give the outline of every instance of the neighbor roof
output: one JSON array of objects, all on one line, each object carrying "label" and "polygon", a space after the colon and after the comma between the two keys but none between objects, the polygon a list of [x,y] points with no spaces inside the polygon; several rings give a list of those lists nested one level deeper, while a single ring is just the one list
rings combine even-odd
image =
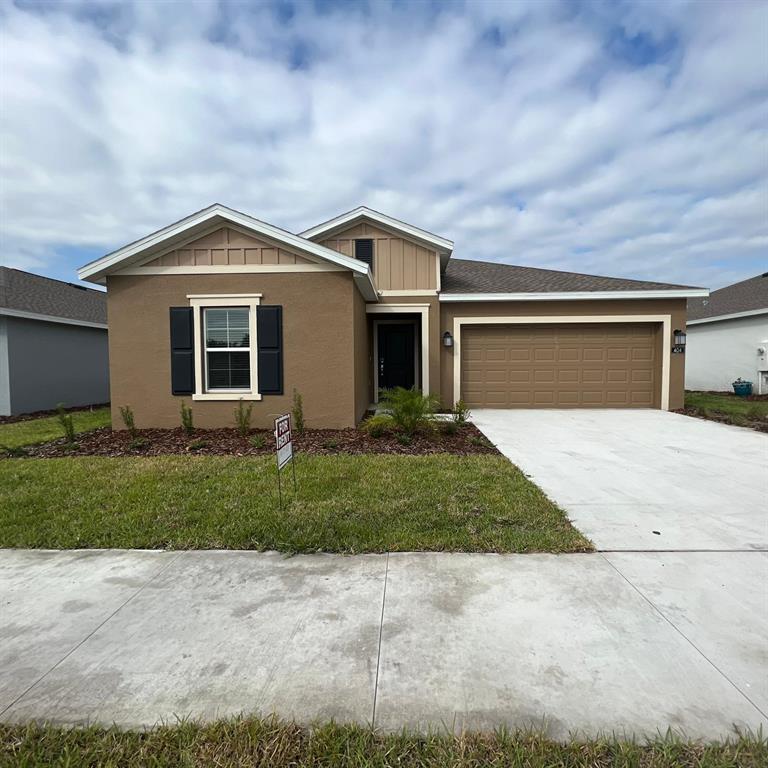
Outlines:
[{"label": "neighbor roof", "polygon": [[100,291],[6,267],[0,267],[0,314],[24,317],[32,316],[61,319],[106,326],[107,321],[106,294]]},{"label": "neighbor roof", "polygon": [[453,258],[449,261],[442,278],[442,292],[443,296],[490,296],[506,297],[510,295],[567,294],[598,294],[616,292],[641,292],[705,296],[707,290],[683,285],[600,276],[497,263]]},{"label": "neighbor roof", "polygon": [[705,320],[746,313],[755,314],[768,310],[768,272],[711,292],[708,298],[702,299],[688,299],[688,317],[689,321]]}]

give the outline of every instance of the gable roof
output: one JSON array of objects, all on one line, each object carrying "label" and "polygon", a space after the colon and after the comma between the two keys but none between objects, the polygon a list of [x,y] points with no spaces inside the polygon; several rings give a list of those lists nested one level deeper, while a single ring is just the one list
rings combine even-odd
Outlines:
[{"label": "gable roof", "polygon": [[558,298],[565,293],[565,298],[639,298],[707,296],[708,290],[682,285],[599,276],[490,262],[455,259],[449,261],[442,278],[441,301],[533,299],[538,298]]},{"label": "gable roof", "polygon": [[6,267],[0,267],[0,315],[12,316],[57,322],[67,322],[106,328],[107,319],[106,296],[104,292]]},{"label": "gable roof", "polygon": [[150,258],[162,248],[167,248],[201,234],[218,224],[232,223],[319,259],[352,270],[358,287],[366,298],[377,299],[369,266],[362,261],[349,257],[299,236],[220,204],[216,203],[208,207],[89,263],[78,269],[79,279],[103,283],[108,273]]},{"label": "gable roof", "polygon": [[444,267],[452,253],[454,245],[452,241],[425,230],[364,206],[360,206],[354,209],[304,231],[300,233],[303,238],[314,239],[365,219],[377,223],[420,241],[437,250],[441,257],[441,262]]},{"label": "gable roof", "polygon": [[688,313],[689,323],[708,322],[735,317],[741,317],[768,312],[768,272],[711,292],[708,298],[702,299],[688,299]]}]

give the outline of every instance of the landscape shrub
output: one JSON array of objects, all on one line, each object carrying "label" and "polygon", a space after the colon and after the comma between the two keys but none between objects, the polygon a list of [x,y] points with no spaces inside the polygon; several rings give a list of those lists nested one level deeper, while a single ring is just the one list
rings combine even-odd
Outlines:
[{"label": "landscape shrub", "polygon": [[251,427],[251,423],[253,404],[251,403],[246,407],[242,398],[240,398],[237,409],[234,411],[237,429],[240,435],[244,437],[248,435]]},{"label": "landscape shrub", "polygon": [[304,421],[303,398],[301,394],[294,388],[293,393],[293,402],[292,413],[293,427],[297,434],[303,434],[305,427]]},{"label": "landscape shrub", "polygon": [[379,438],[393,431],[395,427],[394,419],[388,414],[376,414],[363,422],[360,426],[360,430],[374,438]]},{"label": "landscape shrub", "polygon": [[430,426],[439,405],[438,397],[430,394],[425,395],[415,388],[408,389],[401,387],[382,391],[380,399],[385,408],[389,411],[397,428],[407,435],[412,436],[419,430]]},{"label": "landscape shrub", "polygon": [[187,406],[185,402],[182,399],[180,407],[181,419],[182,428],[187,435],[192,435],[194,430],[193,421],[193,415],[191,407]]},{"label": "landscape shrub", "polygon": [[442,433],[448,436],[452,436],[458,433],[460,426],[460,422],[453,420],[441,422],[440,428]]},{"label": "landscape shrub", "polygon": [[129,404],[125,406],[120,406],[119,409],[122,421],[129,433],[135,439],[137,435],[137,430],[135,426],[134,414]]},{"label": "landscape shrub", "polygon": [[464,401],[460,399],[457,401],[452,410],[452,417],[454,422],[458,424],[463,424],[467,422],[471,414]]},{"label": "landscape shrub", "polygon": [[57,407],[58,416],[58,420],[64,433],[67,444],[73,444],[75,440],[75,432],[72,415],[66,412],[63,403],[59,403]]},{"label": "landscape shrub", "polygon": [[266,444],[266,438],[264,434],[259,433],[254,435],[250,439],[252,446],[258,449],[263,449]]}]

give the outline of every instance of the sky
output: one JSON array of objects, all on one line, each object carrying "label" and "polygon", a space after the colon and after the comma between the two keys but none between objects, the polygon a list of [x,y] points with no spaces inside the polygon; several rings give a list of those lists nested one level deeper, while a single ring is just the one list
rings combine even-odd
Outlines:
[{"label": "sky", "polygon": [[0,0],[0,263],[75,282],[76,267],[217,201],[295,233],[362,204],[454,240],[455,257],[718,288],[768,270],[768,2],[725,0],[611,2],[524,0],[320,2],[149,2]]}]

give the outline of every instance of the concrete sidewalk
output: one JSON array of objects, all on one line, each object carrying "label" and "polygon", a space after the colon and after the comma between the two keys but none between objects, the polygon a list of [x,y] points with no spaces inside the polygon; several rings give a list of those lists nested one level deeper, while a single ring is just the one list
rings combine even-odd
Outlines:
[{"label": "concrete sidewalk", "polygon": [[671,726],[693,737],[723,737],[736,727],[768,727],[767,600],[768,554],[762,552],[527,555],[395,554],[348,557],[326,555],[287,557],[274,553],[98,551],[57,552],[0,550],[0,719],[13,722],[34,719],[70,724],[94,721],[140,727],[179,716],[212,718],[242,712],[274,713],[303,722],[331,718],[371,723],[385,729],[436,727],[485,729],[499,724],[545,726],[553,737],[602,731],[651,734]]}]

